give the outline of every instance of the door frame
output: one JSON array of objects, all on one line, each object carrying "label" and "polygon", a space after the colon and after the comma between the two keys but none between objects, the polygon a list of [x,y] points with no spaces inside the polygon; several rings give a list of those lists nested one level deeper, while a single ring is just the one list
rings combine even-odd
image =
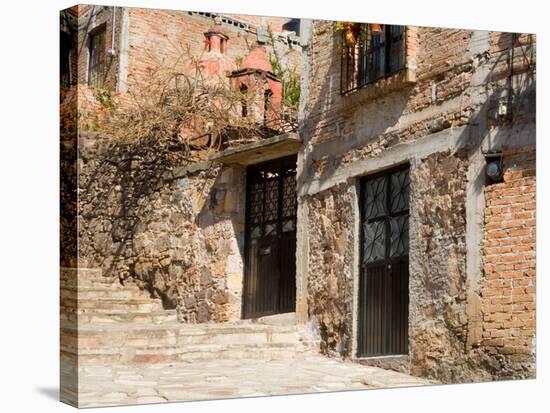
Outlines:
[{"label": "door frame", "polygon": [[[396,164],[384,169],[358,176],[353,185],[354,193],[356,200],[356,211],[354,219],[355,237],[353,285],[354,290],[353,299],[353,324],[352,329],[354,338],[352,341],[352,358],[359,359],[399,358],[408,357],[410,344],[410,340],[407,336],[407,352],[394,354],[366,356],[360,353],[360,343],[362,330],[364,327],[361,322],[361,283],[363,275],[364,232],[362,227],[363,223],[364,207],[364,186],[363,182],[368,179],[373,179],[404,170],[409,170],[409,185],[412,185],[410,180],[412,167],[411,163],[407,160],[406,162]],[[409,231],[409,247],[408,254],[405,259],[408,267],[408,286],[407,335],[410,335],[410,293],[411,289],[410,284],[410,265],[411,261],[410,252],[410,246],[411,234]],[[411,207],[411,195],[412,191],[410,189],[409,196],[409,208],[408,213],[410,229]]]},{"label": "door frame", "polygon": [[[247,310],[249,302],[248,292],[250,279],[250,241],[250,206],[249,202],[251,190],[251,183],[249,177],[249,172],[250,168],[254,168],[264,164],[280,162],[286,159],[293,159],[297,170],[298,158],[297,154],[293,154],[250,165],[247,165],[245,172],[245,209],[244,213],[245,223],[244,227],[243,282],[243,287],[241,311],[241,319],[252,319],[262,317],[261,315],[251,317],[247,314]],[[298,229],[298,187],[296,184],[295,194],[296,198],[295,227],[294,227],[296,251],[298,247],[297,243]],[[294,313],[296,310],[298,295],[297,286],[298,288],[297,277],[297,264],[294,256],[295,276],[295,292]],[[282,192],[280,191],[278,195],[279,214],[282,204]],[[277,231],[281,230],[281,218],[277,224]],[[280,297],[278,297],[278,304],[280,301]],[[277,312],[273,314],[281,314]]]}]

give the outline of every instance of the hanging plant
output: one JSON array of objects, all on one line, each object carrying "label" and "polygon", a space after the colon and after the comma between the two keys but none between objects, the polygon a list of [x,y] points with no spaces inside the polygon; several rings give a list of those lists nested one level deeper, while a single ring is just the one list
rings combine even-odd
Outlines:
[{"label": "hanging plant", "polygon": [[378,35],[382,33],[383,31],[383,25],[381,24],[376,23],[372,23],[371,25],[370,23],[371,32]]},{"label": "hanging plant", "polygon": [[345,41],[346,46],[351,47],[355,46],[360,37],[363,30],[363,24],[359,23],[349,22],[337,22],[335,28],[337,31],[341,31],[343,35],[344,43]]}]

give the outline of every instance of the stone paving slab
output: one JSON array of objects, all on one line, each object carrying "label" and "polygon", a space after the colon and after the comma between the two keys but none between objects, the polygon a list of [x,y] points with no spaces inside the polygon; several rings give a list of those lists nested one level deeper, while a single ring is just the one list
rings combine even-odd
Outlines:
[{"label": "stone paving slab", "polygon": [[429,381],[393,371],[328,358],[321,356],[309,356],[299,360],[201,360],[186,362],[133,365],[88,366],[79,368],[79,407],[91,407],[165,402],[170,401],[187,401],[242,397],[297,394],[318,392],[413,386],[430,384]]}]

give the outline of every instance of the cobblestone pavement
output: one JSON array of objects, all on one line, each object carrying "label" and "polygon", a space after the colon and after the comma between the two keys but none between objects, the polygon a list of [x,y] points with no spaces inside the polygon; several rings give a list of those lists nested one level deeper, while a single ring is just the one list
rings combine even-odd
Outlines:
[{"label": "cobblestone pavement", "polygon": [[79,407],[89,407],[130,404],[154,403],[170,401],[183,401],[320,392],[425,385],[428,381],[393,371],[330,359],[322,356],[311,356],[298,360],[278,361],[246,360],[218,360],[152,364],[142,365],[118,365],[81,367],[79,381],[80,394]]}]

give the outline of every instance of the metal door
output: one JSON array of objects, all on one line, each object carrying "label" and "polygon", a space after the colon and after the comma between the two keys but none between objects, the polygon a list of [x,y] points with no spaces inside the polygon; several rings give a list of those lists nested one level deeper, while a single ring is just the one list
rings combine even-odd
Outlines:
[{"label": "metal door", "polygon": [[243,299],[243,318],[250,318],[295,311],[296,289],[296,268],[295,264],[296,238],[296,156],[291,156],[251,166],[247,169],[247,180],[245,281]]},{"label": "metal door", "polygon": [[409,245],[409,203],[410,185],[408,168],[401,168],[364,178],[361,182],[361,265],[359,289],[359,301],[358,356],[362,357],[408,354],[408,312],[409,296],[408,292],[409,272],[408,267]]}]

